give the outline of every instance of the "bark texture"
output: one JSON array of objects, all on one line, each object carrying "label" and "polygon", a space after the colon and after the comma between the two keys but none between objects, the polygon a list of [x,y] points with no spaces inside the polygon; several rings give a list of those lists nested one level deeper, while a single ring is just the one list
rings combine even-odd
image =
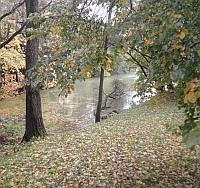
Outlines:
[{"label": "bark texture", "polygon": [[[30,86],[26,86],[26,128],[24,136],[22,140],[26,142],[30,141],[33,137],[42,137],[46,136],[46,131],[43,122],[42,114],[41,103],[40,91],[35,89]],[[26,52],[26,70],[28,70],[34,66],[37,62],[38,58],[39,39],[37,37],[35,38],[27,41]],[[38,12],[38,0],[26,0],[25,3],[26,3],[26,7],[27,17],[32,13],[34,13]],[[34,24],[30,22],[27,24],[27,28],[33,28],[35,29],[39,27],[39,24]],[[27,34],[27,37],[30,37],[30,34]]]}]

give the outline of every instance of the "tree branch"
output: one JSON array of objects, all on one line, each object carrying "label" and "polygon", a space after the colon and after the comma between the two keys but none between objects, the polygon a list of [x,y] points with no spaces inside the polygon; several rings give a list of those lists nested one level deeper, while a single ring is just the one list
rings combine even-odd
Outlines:
[{"label": "tree branch", "polygon": [[200,43],[198,42],[196,43],[194,43],[189,46],[189,48],[192,48],[198,44]]},{"label": "tree branch", "polygon": [[52,0],[48,3],[48,4],[41,9],[40,12],[44,11],[47,7],[51,5],[52,1]]},{"label": "tree branch", "polygon": [[146,54],[144,54],[134,47],[132,48],[130,48],[134,50],[144,57],[147,62],[149,62],[147,58],[147,57],[151,59],[152,59],[152,57]]},{"label": "tree branch", "polygon": [[[83,11],[85,8],[89,7],[91,4],[92,3],[92,0],[90,0],[89,4],[87,5],[88,1],[87,0],[86,1],[84,1],[83,6],[81,7],[81,9],[80,9],[80,14],[82,14]],[[86,5],[87,5],[87,6]]]},{"label": "tree branch", "polygon": [[12,36],[2,43],[0,45],[0,50],[2,48],[7,44],[17,35],[21,33],[21,32],[27,24],[27,22],[25,22],[21,27],[20,29],[15,32]]},{"label": "tree branch", "polygon": [[[7,44],[12,41],[14,37],[21,33],[23,29],[24,29],[28,22],[25,22],[21,27],[21,28],[14,33],[13,32],[12,36],[7,39],[7,40],[0,44],[0,49],[2,48]],[[16,9],[22,5],[25,1],[24,1],[20,3],[14,7],[13,8],[11,11],[3,15],[0,19],[0,21],[7,16],[13,13]],[[41,11],[45,10],[52,2],[51,0],[47,5],[42,8]]]},{"label": "tree branch", "polygon": [[135,57],[134,58],[130,52],[127,52],[127,53],[136,63],[141,69],[142,71],[145,76],[146,77],[147,77],[147,73],[145,72],[144,68]]},{"label": "tree branch", "polygon": [[15,10],[21,6],[26,2],[24,1],[22,1],[22,2],[13,7],[12,10],[6,13],[0,17],[0,21],[11,14],[15,12]]}]

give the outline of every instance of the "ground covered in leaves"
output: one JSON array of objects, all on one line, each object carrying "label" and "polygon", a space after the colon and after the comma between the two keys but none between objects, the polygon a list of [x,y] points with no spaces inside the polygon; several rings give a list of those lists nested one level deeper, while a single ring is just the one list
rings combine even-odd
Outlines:
[{"label": "ground covered in leaves", "polygon": [[18,75],[18,83],[15,79],[17,78],[11,74],[6,74],[5,77],[6,78],[0,88],[0,100],[13,96],[21,95],[21,94],[25,93],[25,90],[23,86],[24,74],[23,76],[20,72]]},{"label": "ground covered in leaves", "polygon": [[179,124],[183,121],[183,114],[174,106],[171,104],[166,106],[149,109],[146,105],[133,107],[132,109],[126,110],[115,116],[96,124],[64,133],[51,136],[43,140],[41,139],[22,145],[5,145],[0,155],[0,187],[200,187],[200,172],[199,146],[195,150],[191,152],[181,142],[181,138],[177,136],[175,130]]}]

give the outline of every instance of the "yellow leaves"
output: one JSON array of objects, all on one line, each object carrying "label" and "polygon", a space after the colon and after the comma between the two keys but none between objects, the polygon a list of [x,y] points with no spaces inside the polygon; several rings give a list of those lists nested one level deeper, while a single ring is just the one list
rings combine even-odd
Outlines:
[{"label": "yellow leaves", "polygon": [[73,92],[75,89],[74,85],[70,85],[70,88]]},{"label": "yellow leaves", "polygon": [[166,61],[163,61],[161,65],[163,68],[166,64]]},{"label": "yellow leaves", "polygon": [[171,51],[179,49],[184,50],[185,49],[185,45],[181,45],[176,43],[171,46],[173,47],[170,47],[168,51],[171,52]]},{"label": "yellow leaves", "polygon": [[14,48],[20,53],[22,53],[23,52],[20,45],[23,43],[21,42],[25,42],[24,39],[21,38],[17,36],[18,37],[14,37],[14,39],[9,42],[5,47],[6,47],[6,49]]},{"label": "yellow leaves", "polygon": [[180,33],[176,35],[178,37],[182,39],[184,39],[187,34],[189,33],[187,29],[182,29]]},{"label": "yellow leaves", "polygon": [[189,102],[188,101],[192,103],[195,103],[200,96],[200,91],[199,87],[200,83],[200,79],[199,81],[198,78],[194,78],[194,79],[187,83],[184,92],[185,97],[184,98],[184,102],[185,104]]},{"label": "yellow leaves", "polygon": [[58,53],[62,51],[63,50],[63,46],[61,49],[59,42],[55,41],[57,42],[54,42],[50,44],[50,48],[52,48],[56,50],[56,53]]},{"label": "yellow leaves", "polygon": [[191,93],[186,94],[184,98],[184,103],[187,103],[189,100],[191,103],[195,103],[196,99],[194,95],[194,92],[189,92]]},{"label": "yellow leaves", "polygon": [[[35,144],[20,146],[21,150],[13,154],[4,156],[4,160],[0,161],[0,185],[7,185],[7,187],[23,187],[24,184],[28,187],[135,187],[140,185],[144,187],[151,187],[162,178],[159,185],[163,188],[167,185],[175,185],[180,178],[182,184],[187,183],[196,188],[198,181],[197,177],[192,178],[187,174],[193,171],[195,152],[190,152],[184,148],[179,139],[171,135],[171,132],[166,131],[165,124],[168,123],[172,126],[177,125],[182,117],[182,113],[178,112],[175,106],[164,106],[159,108],[149,109],[145,105],[135,107],[127,111],[123,111],[121,115],[116,118],[109,121],[103,121],[99,124],[88,126],[82,129],[60,133],[50,136],[48,140],[40,141],[36,146]],[[56,123],[51,126],[58,126]],[[167,178],[169,173],[171,178]],[[154,180],[153,185],[151,180]],[[186,164],[188,168],[185,168]]]},{"label": "yellow leaves", "polygon": [[175,14],[177,13],[173,10],[172,10],[168,12],[167,11],[167,15],[170,17],[173,17],[177,19],[183,18],[182,17],[182,15],[180,14]]},{"label": "yellow leaves", "polygon": [[139,33],[135,31],[133,33],[134,37],[135,36]]},{"label": "yellow leaves", "polygon": [[181,14],[176,14],[175,11],[169,11],[168,13],[167,11],[167,16],[177,18],[175,19],[179,19],[183,17],[182,16]]},{"label": "yellow leaves", "polygon": [[174,17],[178,19],[182,18],[182,15],[180,14],[174,14]]},{"label": "yellow leaves", "polygon": [[173,133],[172,131],[172,136],[180,137],[178,136],[180,136],[180,133],[176,131],[174,131]]},{"label": "yellow leaves", "polygon": [[167,12],[167,15],[171,17],[173,14],[174,16],[174,12]]},{"label": "yellow leaves", "polygon": [[14,47],[9,47],[8,49],[4,48],[3,47],[0,51],[1,62],[3,66],[2,67],[3,69],[8,70],[14,69],[19,70],[17,69],[21,68],[25,66],[25,60],[23,54],[20,53],[18,49],[17,51]]},{"label": "yellow leaves", "polygon": [[200,50],[197,50],[197,53],[199,57],[200,55]]},{"label": "yellow leaves", "polygon": [[185,52],[181,52],[180,54],[183,58],[184,56],[185,58],[186,54]]},{"label": "yellow leaves", "polygon": [[167,100],[163,97],[161,97],[157,95],[153,97],[152,97],[149,104],[149,108],[152,108],[156,106],[162,106],[166,101]]},{"label": "yellow leaves", "polygon": [[107,71],[105,69],[104,75],[105,77],[109,77],[111,74]]},{"label": "yellow leaves", "polygon": [[106,64],[108,68],[116,66],[115,65],[115,59],[114,58],[110,56],[111,57],[108,57]]},{"label": "yellow leaves", "polygon": [[164,59],[162,62],[161,66],[164,67],[166,65],[167,59],[165,56]]},{"label": "yellow leaves", "polygon": [[185,32],[183,31],[182,30],[179,36],[181,39],[185,38]]},{"label": "yellow leaves", "polygon": [[87,78],[91,77],[91,76],[90,72],[86,71],[85,70],[82,74],[82,76],[85,78]]},{"label": "yellow leaves", "polygon": [[192,89],[193,92],[195,87],[196,90],[196,85],[195,84],[199,82],[198,78],[197,77],[195,78],[188,83],[187,84],[187,89],[184,91],[187,92]]},{"label": "yellow leaves", "polygon": [[151,40],[149,40],[145,38],[144,39],[146,45],[153,44],[156,38],[155,37]]},{"label": "yellow leaves", "polygon": [[161,3],[159,3],[161,2],[157,3],[157,7],[160,7]]}]

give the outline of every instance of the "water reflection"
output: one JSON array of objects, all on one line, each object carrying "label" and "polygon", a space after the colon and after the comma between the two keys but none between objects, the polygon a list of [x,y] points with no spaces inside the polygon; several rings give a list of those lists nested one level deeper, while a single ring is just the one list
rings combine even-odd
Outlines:
[{"label": "water reflection", "polygon": [[[75,90],[72,94],[65,98],[58,97],[59,93],[58,88],[55,88],[41,92],[42,100],[43,115],[44,119],[45,125],[51,125],[53,124],[57,126],[70,126],[73,122],[73,126],[83,126],[90,123],[94,123],[94,113],[95,113],[98,96],[98,89],[99,82],[99,78],[91,78],[81,82],[77,81],[75,85]],[[104,92],[109,93],[113,79],[117,78],[117,77],[127,85],[125,95],[121,99],[117,99],[114,101],[108,101],[108,106],[111,105],[115,109],[121,110],[130,108],[132,104],[132,97],[135,93],[130,90],[130,84],[134,83],[136,77],[135,73],[130,73],[122,75],[107,77],[104,80]],[[25,113],[25,98],[24,96],[25,95],[5,100],[0,102],[0,118],[4,117],[8,118],[16,116],[24,119]],[[15,111],[12,111],[14,107]]]}]

